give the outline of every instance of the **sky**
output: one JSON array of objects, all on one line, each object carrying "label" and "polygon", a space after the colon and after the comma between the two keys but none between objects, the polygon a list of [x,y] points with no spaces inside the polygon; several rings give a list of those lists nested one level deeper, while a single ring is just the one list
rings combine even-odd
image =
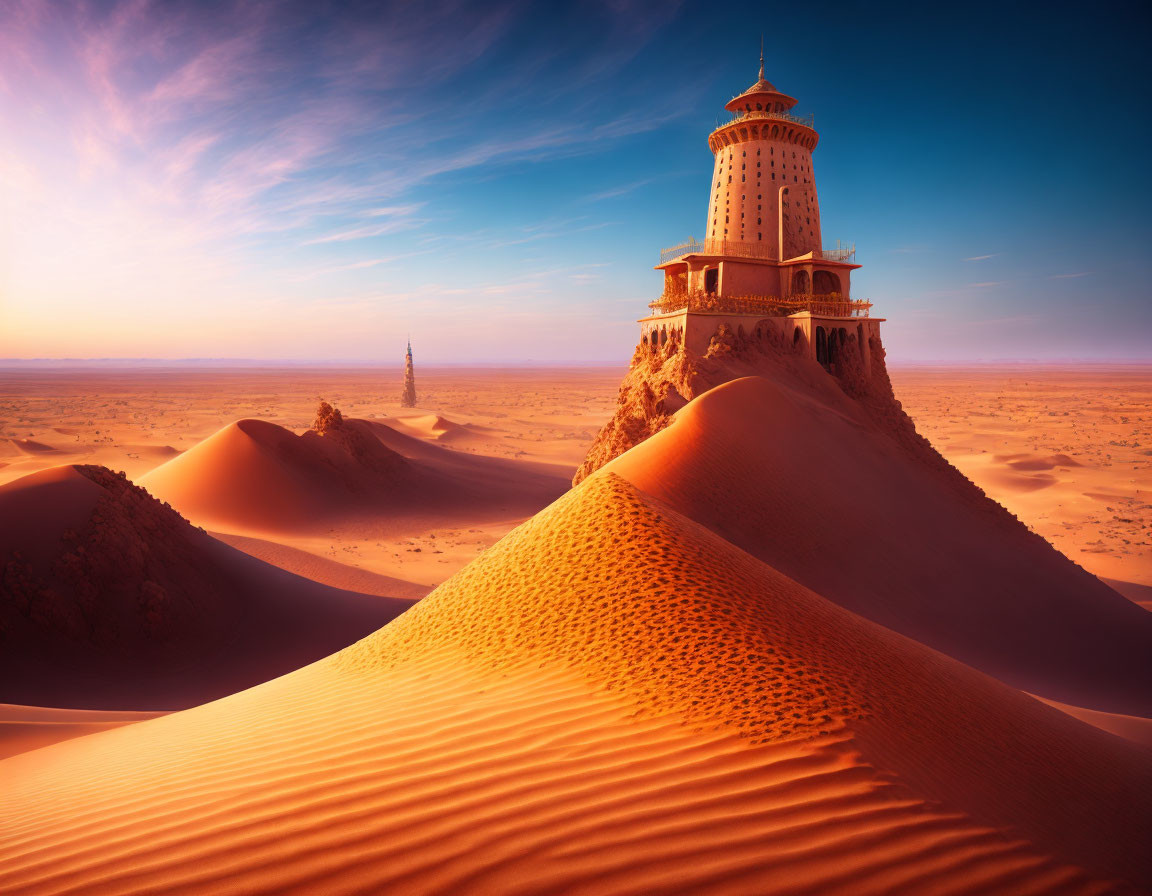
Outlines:
[{"label": "sky", "polygon": [[728,116],[722,105],[755,81],[763,32],[766,76],[814,119],[821,138],[813,159],[826,247],[840,239],[857,247],[852,296],[873,300],[890,361],[1152,359],[1150,251],[1152,60],[1147,3],[945,5],[605,2],[564,3],[104,2],[0,2],[0,358],[236,358],[399,363],[408,336],[423,363],[626,362],[638,338],[637,320],[661,291],[658,250],[703,233],[712,163],[706,136]]}]

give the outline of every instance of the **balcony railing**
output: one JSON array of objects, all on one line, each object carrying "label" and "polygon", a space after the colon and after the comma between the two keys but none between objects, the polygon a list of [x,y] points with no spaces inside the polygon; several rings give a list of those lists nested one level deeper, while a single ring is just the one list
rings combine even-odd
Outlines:
[{"label": "balcony railing", "polygon": [[754,119],[767,119],[780,120],[797,124],[814,129],[814,116],[810,114],[806,116],[798,116],[785,112],[758,110],[737,112],[731,121],[720,125],[722,127],[735,122]]},{"label": "balcony railing", "polygon": [[714,293],[693,292],[667,292],[648,306],[656,313],[668,313],[681,311],[715,313],[761,315],[767,317],[780,317],[805,312],[822,317],[851,318],[868,318],[873,303],[863,299],[845,299],[836,293],[824,295],[798,294],[785,297],[767,296],[718,296]]},{"label": "balcony railing", "polygon": [[[660,264],[664,264],[690,254],[705,254],[777,260],[776,256],[769,246],[761,242],[751,242],[716,239],[708,239],[703,242],[691,238],[678,245],[660,250]],[[840,262],[847,262],[855,256],[855,246],[842,246],[838,244],[837,248],[812,250],[812,259]]]}]

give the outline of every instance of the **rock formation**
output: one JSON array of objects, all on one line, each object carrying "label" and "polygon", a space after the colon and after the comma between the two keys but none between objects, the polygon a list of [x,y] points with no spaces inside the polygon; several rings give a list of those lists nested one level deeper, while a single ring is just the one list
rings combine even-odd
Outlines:
[{"label": "rock formation", "polygon": [[311,429],[318,434],[322,435],[339,428],[343,425],[343,418],[341,412],[326,401],[321,400],[318,408],[316,417]]}]

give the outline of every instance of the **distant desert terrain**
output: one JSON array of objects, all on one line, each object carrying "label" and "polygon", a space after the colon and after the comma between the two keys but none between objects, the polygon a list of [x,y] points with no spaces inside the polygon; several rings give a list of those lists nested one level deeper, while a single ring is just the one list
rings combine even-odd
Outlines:
[{"label": "distant desert terrain", "polygon": [[[400,409],[401,369],[300,369],[12,369],[0,371],[0,484],[53,465],[101,463],[136,480],[237,420],[256,417],[300,433],[309,426],[322,397],[350,416],[388,423],[400,432],[456,452],[550,466],[558,482],[571,475],[614,405],[623,368],[531,369],[417,368],[420,408]],[[894,367],[891,373],[897,396],[924,436],[970,479],[1070,558],[1140,602],[1152,601],[1152,365],[1040,367]],[[245,552],[335,586],[393,596],[419,596],[457,571],[531,513],[476,520],[427,518],[379,528],[378,538],[354,531],[277,534],[209,530]]]},{"label": "distant desert terrain", "polygon": [[[1141,602],[1152,601],[1152,367],[1144,365],[1081,365],[1044,367],[893,367],[891,374],[898,399],[934,447],[983,490],[1074,561],[1096,575],[1120,582],[1113,585]],[[1122,583],[1133,583],[1141,588],[1125,588]]]}]

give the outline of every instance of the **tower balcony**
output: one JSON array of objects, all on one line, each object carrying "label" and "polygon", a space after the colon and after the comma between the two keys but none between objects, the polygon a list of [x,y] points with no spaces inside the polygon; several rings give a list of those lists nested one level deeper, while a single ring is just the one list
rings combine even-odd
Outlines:
[{"label": "tower balcony", "polygon": [[[762,259],[774,261],[779,260],[767,245],[760,242],[748,242],[718,239],[707,239],[701,242],[692,238],[675,246],[662,249],[660,253],[660,266],[688,255],[714,255]],[[845,263],[852,261],[855,254],[855,246],[842,246],[838,240],[836,247],[811,251],[811,259]]]},{"label": "tower balcony", "polygon": [[729,123],[757,119],[771,119],[785,121],[814,129],[814,115],[801,116],[793,115],[787,112],[777,111],[752,110],[737,112]]},{"label": "tower balcony", "polygon": [[816,317],[833,318],[868,318],[873,304],[865,299],[845,299],[837,293],[825,294],[794,294],[786,297],[770,296],[719,296],[715,294],[696,291],[667,291],[648,306],[656,314],[682,312],[742,315],[754,315],[764,317],[785,317],[806,311]]}]

